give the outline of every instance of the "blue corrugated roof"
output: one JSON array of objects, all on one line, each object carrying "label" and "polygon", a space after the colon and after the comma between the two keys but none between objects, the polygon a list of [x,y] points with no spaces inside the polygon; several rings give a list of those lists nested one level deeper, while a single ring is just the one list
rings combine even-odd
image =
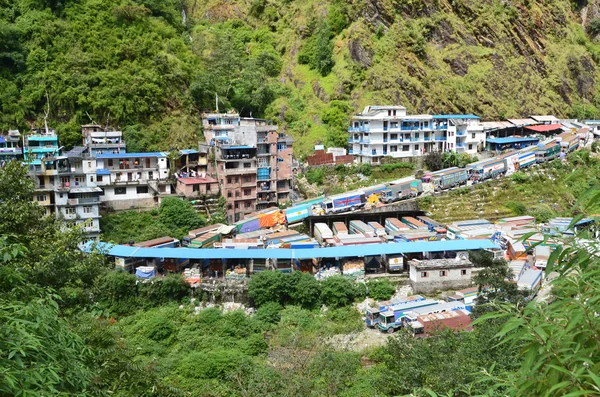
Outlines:
[{"label": "blue corrugated roof", "polygon": [[462,115],[458,114],[449,114],[447,115],[433,115],[434,120],[435,119],[480,119],[480,117],[472,114],[466,114]]},{"label": "blue corrugated roof", "polygon": [[508,137],[504,138],[489,138],[485,141],[494,144],[507,144],[513,143],[534,142],[539,142],[540,138],[525,138],[511,137]]},{"label": "blue corrugated roof", "polygon": [[96,171],[97,176],[98,175],[111,175],[110,170],[102,168],[98,169]]},{"label": "blue corrugated roof", "polygon": [[249,149],[253,148],[251,146],[243,145],[238,145],[236,146],[231,146],[221,148],[226,150],[231,149]]},{"label": "blue corrugated roof", "polygon": [[141,153],[115,153],[97,154],[97,158],[99,159],[108,158],[106,159],[124,158],[128,158],[151,157],[168,157],[167,153],[161,152],[143,152]]},{"label": "blue corrugated roof", "polygon": [[394,254],[428,252],[458,251],[500,248],[490,240],[450,240],[442,241],[405,242],[379,244],[371,244],[352,246],[298,249],[216,249],[162,248],[158,249],[152,248],[142,248],[123,245],[113,245],[105,243],[99,243],[98,248],[107,255],[123,257],[158,258],[193,259],[242,259],[246,258],[259,259],[275,258],[282,259],[299,259],[345,257],[372,256],[386,254],[390,255]]},{"label": "blue corrugated roof", "polygon": [[198,150],[192,149],[183,149],[179,151],[182,154],[197,154],[198,152]]}]

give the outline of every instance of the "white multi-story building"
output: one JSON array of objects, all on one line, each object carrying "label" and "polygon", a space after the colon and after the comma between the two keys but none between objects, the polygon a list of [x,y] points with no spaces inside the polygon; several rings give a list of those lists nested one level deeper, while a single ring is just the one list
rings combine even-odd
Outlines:
[{"label": "white multi-story building", "polygon": [[395,158],[405,158],[424,155],[431,151],[448,151],[465,152],[473,154],[485,147],[485,135],[478,116],[470,115],[407,115],[404,106],[367,106],[362,113],[352,117],[351,124],[349,128],[349,154],[353,154],[358,162],[379,164],[384,156]]},{"label": "white multi-story building", "polygon": [[126,153],[126,143],[123,141],[122,132],[109,130],[96,124],[81,125],[82,132],[83,144],[89,148],[91,156],[95,156],[99,154],[111,153],[115,154],[120,153]]},{"label": "white multi-story building", "polygon": [[126,209],[140,207],[150,207],[159,204],[160,196],[176,194],[175,180],[170,180],[170,175],[168,161],[168,154],[163,152],[151,152],[149,153],[138,153],[98,154],[96,158],[97,164],[96,177],[98,186],[102,189],[101,200],[106,206],[115,209]]}]

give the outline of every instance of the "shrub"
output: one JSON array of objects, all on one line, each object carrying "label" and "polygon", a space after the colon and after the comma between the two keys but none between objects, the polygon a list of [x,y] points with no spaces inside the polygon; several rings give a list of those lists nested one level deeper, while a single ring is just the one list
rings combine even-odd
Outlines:
[{"label": "shrub", "polygon": [[321,294],[322,302],[328,306],[335,308],[336,307],[342,307],[350,304],[353,302],[357,292],[352,282],[346,278],[339,276],[334,276],[326,279],[322,282],[322,290]]},{"label": "shrub", "polygon": [[512,211],[515,215],[519,216],[521,215],[525,215],[527,211],[527,209],[524,204],[514,201],[509,201],[505,206]]},{"label": "shrub", "polygon": [[261,323],[276,324],[280,321],[281,317],[282,306],[277,302],[269,302],[264,304],[259,308],[257,310],[255,314],[255,319]]},{"label": "shrub", "polygon": [[372,174],[372,170],[371,165],[367,163],[362,163],[358,168],[358,172],[364,175],[365,176],[369,176]]},{"label": "shrub", "polygon": [[388,279],[378,279],[367,281],[366,285],[367,289],[367,296],[376,300],[386,300],[390,299],[395,292],[395,288]]},{"label": "shrub", "polygon": [[324,168],[320,167],[313,167],[315,168],[311,168],[306,172],[305,176],[308,182],[312,184],[322,185],[323,184],[325,175]]},{"label": "shrub", "polygon": [[529,175],[519,171],[514,173],[510,176],[511,180],[517,183],[525,183],[529,181],[530,181],[530,179]]},{"label": "shrub", "polygon": [[263,271],[253,276],[250,280],[248,286],[248,294],[250,298],[252,298],[257,307],[270,302],[276,302],[283,303],[287,300],[285,275],[277,271]]},{"label": "shrub", "polygon": [[293,304],[302,306],[304,308],[310,309],[316,307],[319,303],[321,292],[321,285],[311,274],[300,272],[295,272],[287,278],[289,295]]}]

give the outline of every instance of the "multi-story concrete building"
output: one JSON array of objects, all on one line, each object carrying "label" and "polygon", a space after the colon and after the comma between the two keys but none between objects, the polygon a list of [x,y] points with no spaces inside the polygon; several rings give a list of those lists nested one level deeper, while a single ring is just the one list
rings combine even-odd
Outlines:
[{"label": "multi-story concrete building", "polygon": [[126,143],[123,141],[122,132],[109,130],[96,124],[81,125],[83,141],[83,145],[87,146],[90,149],[89,154],[94,157],[99,154],[113,154],[126,153]]},{"label": "multi-story concrete building", "polygon": [[53,129],[42,129],[38,130],[32,130],[31,134],[23,136],[23,152],[24,160],[28,165],[29,173],[34,180],[35,184],[35,190],[34,201],[44,208],[46,215],[55,214],[54,201],[54,193],[55,189],[59,184],[59,180],[58,176],[59,172],[64,173],[68,171],[66,162],[58,160],[58,138]]},{"label": "multi-story concrete building", "polygon": [[39,171],[41,164],[41,159],[58,155],[59,150],[58,143],[58,137],[54,129],[37,129],[31,131],[31,134],[23,136],[23,154],[25,162],[31,166],[35,166]]},{"label": "multi-story concrete building", "polygon": [[170,177],[168,154],[163,152],[151,152],[149,153],[135,153],[99,154],[95,157],[97,162],[96,179],[97,186],[102,189],[101,200],[108,208],[119,210],[140,207],[150,207],[160,204],[160,196],[172,195],[176,194],[175,179]]},{"label": "multi-story concrete building", "polygon": [[20,138],[21,136],[19,130],[10,130],[5,134],[0,134],[0,167],[6,162],[12,160],[17,160],[22,158],[23,152],[20,142]]},{"label": "multi-story concrete building", "polygon": [[97,238],[100,232],[99,220],[101,216],[99,211],[101,190],[96,184],[97,180],[96,169],[96,159],[90,156],[88,147],[75,147],[64,156],[58,157],[59,167],[58,184],[55,184],[54,201],[56,216],[82,226],[90,238]]},{"label": "multi-story concrete building", "polygon": [[223,195],[227,200],[227,211],[230,222],[234,222],[255,211],[264,209],[288,201],[292,183],[293,155],[293,139],[285,134],[279,132],[278,127],[267,120],[241,117],[236,113],[206,113],[202,115],[205,139],[215,150],[214,165],[209,164],[209,169],[219,181]]},{"label": "multi-story concrete building", "polygon": [[362,113],[352,117],[351,124],[349,128],[349,154],[354,155],[357,162],[379,164],[383,157],[404,158],[423,155],[431,151],[448,151],[465,152],[473,154],[479,150],[483,150],[485,143],[485,135],[479,123],[479,117],[472,115],[407,115],[404,106],[367,106]]},{"label": "multi-story concrete building", "polygon": [[254,212],[256,208],[257,192],[257,165],[256,148],[244,145],[218,145],[216,148],[216,155],[217,163],[216,172],[221,188],[221,194],[226,198],[227,204],[227,214],[229,222],[235,222],[241,219],[246,215]]}]

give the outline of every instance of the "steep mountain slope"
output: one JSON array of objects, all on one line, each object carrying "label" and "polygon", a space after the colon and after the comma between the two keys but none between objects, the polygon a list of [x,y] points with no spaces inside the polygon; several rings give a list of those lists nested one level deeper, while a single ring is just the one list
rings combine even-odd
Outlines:
[{"label": "steep mountain slope", "polygon": [[3,129],[41,119],[48,94],[52,118],[69,142],[76,141],[77,123],[89,121],[86,111],[98,122],[115,124],[126,130],[126,137],[140,149],[167,149],[193,143],[199,133],[198,113],[202,108],[214,109],[216,96],[221,110],[234,106],[245,115],[273,117],[297,139],[296,152],[304,155],[318,140],[329,145],[344,145],[348,116],[368,104],[403,104],[411,112],[468,112],[490,119],[552,113],[561,116],[594,117],[599,100],[597,83],[600,48],[594,39],[600,30],[597,4],[523,0],[508,2],[493,0],[355,0],[313,1],[255,0],[249,1],[199,0],[85,0],[57,2],[49,0],[0,1],[0,35],[0,122]]}]

